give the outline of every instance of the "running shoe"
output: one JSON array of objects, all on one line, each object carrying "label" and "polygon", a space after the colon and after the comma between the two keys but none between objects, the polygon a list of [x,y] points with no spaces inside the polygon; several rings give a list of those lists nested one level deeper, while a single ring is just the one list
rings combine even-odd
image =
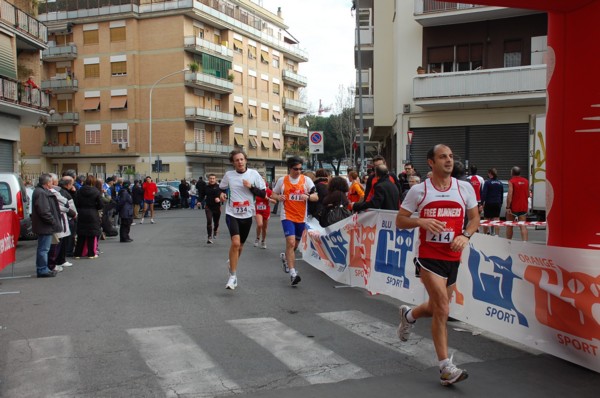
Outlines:
[{"label": "running shoe", "polygon": [[212,239],[209,237],[207,241],[207,244],[213,244],[214,243]]},{"label": "running shoe", "polygon": [[57,272],[62,272],[64,270],[62,266],[60,265],[56,265],[54,269]]},{"label": "running shoe", "polygon": [[254,247],[258,247],[260,243],[260,239],[258,238],[256,238],[254,243]]},{"label": "running shoe", "polygon": [[262,241],[261,246],[262,249],[267,249],[267,246],[265,241]]},{"label": "running shoe", "polygon": [[440,381],[442,385],[447,386],[464,380],[468,378],[468,374],[466,370],[456,367],[452,362],[452,358],[451,356],[450,361],[447,365],[440,369]]},{"label": "running shoe", "polygon": [[285,273],[289,273],[289,269],[286,258],[286,254],[282,252],[281,254],[280,252],[280,257],[282,261],[283,269]]},{"label": "running shoe", "polygon": [[71,263],[67,261],[68,262],[66,262],[62,264],[59,264],[64,267],[69,267],[73,266],[73,263]]},{"label": "running shoe", "polygon": [[140,221],[140,224],[144,224],[144,218],[142,217]]},{"label": "running shoe", "polygon": [[301,280],[301,276],[300,278],[299,274],[295,274],[290,276],[291,281],[291,285],[294,286],[296,286]]},{"label": "running shoe", "polygon": [[153,219],[151,219],[151,224],[155,224],[155,220]]},{"label": "running shoe", "polygon": [[226,285],[226,289],[233,290],[237,287],[237,277],[232,275],[230,275],[228,281]]},{"label": "running shoe", "polygon": [[412,309],[407,305],[403,305],[399,307],[400,319],[400,323],[397,330],[397,335],[401,341],[407,341],[411,333],[411,329],[413,328],[414,324],[409,322],[406,317],[407,313]]}]

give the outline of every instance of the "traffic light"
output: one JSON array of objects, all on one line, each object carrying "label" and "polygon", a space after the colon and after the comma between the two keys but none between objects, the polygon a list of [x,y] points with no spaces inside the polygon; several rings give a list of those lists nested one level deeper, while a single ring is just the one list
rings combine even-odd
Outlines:
[{"label": "traffic light", "polygon": [[162,160],[158,159],[159,160],[155,160],[153,167],[153,172],[157,172],[158,173],[162,172]]}]

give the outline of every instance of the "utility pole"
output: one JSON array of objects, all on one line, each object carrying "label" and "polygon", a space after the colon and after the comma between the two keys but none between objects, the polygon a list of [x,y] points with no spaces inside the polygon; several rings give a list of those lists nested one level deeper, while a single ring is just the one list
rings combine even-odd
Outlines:
[{"label": "utility pole", "polygon": [[353,0],[353,5],[351,10],[355,11],[356,29],[356,38],[358,78],[359,109],[359,124],[360,144],[359,142],[360,150],[360,175],[362,176],[365,172],[366,165],[365,162],[364,129],[363,108],[362,85],[362,71],[361,48],[360,34],[359,11],[359,0]]}]

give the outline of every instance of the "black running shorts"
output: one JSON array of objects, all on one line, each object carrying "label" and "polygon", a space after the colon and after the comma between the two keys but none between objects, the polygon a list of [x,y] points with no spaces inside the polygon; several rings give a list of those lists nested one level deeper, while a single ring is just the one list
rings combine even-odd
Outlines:
[{"label": "black running shorts", "polygon": [[248,236],[252,226],[252,217],[246,218],[237,218],[227,214],[226,217],[226,223],[228,227],[231,237],[238,235],[240,236],[240,243],[244,244]]},{"label": "black running shorts", "polygon": [[457,278],[458,270],[460,263],[459,261],[448,261],[435,259],[419,258],[415,258],[414,262],[416,269],[416,276],[420,278],[421,268],[422,268],[439,276],[447,280],[447,287],[451,286],[456,283]]}]

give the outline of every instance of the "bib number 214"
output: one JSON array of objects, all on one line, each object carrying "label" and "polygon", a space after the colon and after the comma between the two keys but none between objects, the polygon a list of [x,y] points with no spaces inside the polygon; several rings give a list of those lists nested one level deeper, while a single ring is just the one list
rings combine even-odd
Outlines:
[{"label": "bib number 214", "polygon": [[454,237],[454,231],[444,231],[440,233],[433,233],[428,231],[427,234],[426,239],[428,242],[441,243],[450,243],[453,241]]}]

